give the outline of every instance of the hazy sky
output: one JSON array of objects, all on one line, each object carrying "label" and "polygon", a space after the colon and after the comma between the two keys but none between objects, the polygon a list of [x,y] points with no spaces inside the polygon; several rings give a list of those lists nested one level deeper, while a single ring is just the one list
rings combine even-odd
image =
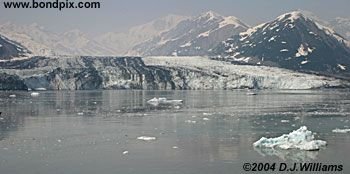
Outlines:
[{"label": "hazy sky", "polygon": [[88,33],[93,34],[109,31],[121,31],[125,30],[129,27],[147,22],[153,19],[169,14],[192,15],[197,15],[205,11],[212,10],[224,15],[232,15],[237,17],[249,25],[253,25],[270,20],[283,13],[294,10],[300,9],[310,11],[324,19],[330,19],[338,16],[345,17],[350,17],[350,0],[99,0],[102,6],[101,9],[63,9],[61,12],[56,9],[4,9],[3,4],[4,0],[0,0],[0,23],[8,21],[19,23],[29,24],[34,22],[44,26],[50,30],[60,32],[76,28]]}]

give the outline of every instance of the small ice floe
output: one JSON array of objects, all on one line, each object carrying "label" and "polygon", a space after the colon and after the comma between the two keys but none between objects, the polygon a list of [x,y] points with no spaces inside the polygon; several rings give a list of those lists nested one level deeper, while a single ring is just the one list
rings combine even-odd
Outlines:
[{"label": "small ice floe", "polygon": [[297,116],[293,118],[295,119],[293,120],[300,120],[301,118]]},{"label": "small ice floe", "polygon": [[48,89],[44,88],[36,88],[33,90],[40,91],[46,91]]},{"label": "small ice floe", "polygon": [[155,98],[157,97],[154,98],[149,100],[146,102],[154,106],[163,105],[181,105],[183,101],[184,100],[169,100],[166,98]]},{"label": "small ice floe", "polygon": [[9,98],[16,98],[16,95],[15,94],[11,94],[10,96],[9,94]]},{"label": "small ice floe", "polygon": [[350,129],[338,129],[338,128],[331,131],[334,133],[349,133],[350,131]]},{"label": "small ice floe", "polygon": [[287,120],[281,120],[281,123],[289,123],[291,121]]},{"label": "small ice floe", "polygon": [[207,118],[203,118],[204,121],[209,121],[211,119]]},{"label": "small ice floe", "polygon": [[257,95],[257,93],[250,91],[251,92],[247,92],[246,95]]},{"label": "small ice floe", "polygon": [[129,153],[129,151],[123,151],[122,154],[125,155]]},{"label": "small ice floe", "polygon": [[150,141],[156,140],[156,137],[145,136],[141,136],[136,138],[139,140],[148,141]]},{"label": "small ice floe", "polygon": [[204,116],[208,116],[212,115],[212,113],[203,113]]},{"label": "small ice floe", "polygon": [[308,130],[306,126],[302,126],[302,127],[288,134],[285,134],[279,137],[273,138],[267,138],[263,137],[259,140],[257,142],[253,143],[253,146],[257,148],[270,148],[289,149],[296,149],[309,151],[318,150],[322,147],[326,146],[326,141],[320,140],[315,140],[314,134],[310,131]]},{"label": "small ice floe", "polygon": [[31,97],[37,97],[41,94],[37,92],[33,92],[29,95],[31,95]]},{"label": "small ice floe", "polygon": [[81,116],[85,114],[82,112],[79,112],[76,114]]},{"label": "small ice floe", "polygon": [[197,121],[191,120],[186,120],[185,123],[195,124],[196,122]]},{"label": "small ice floe", "polygon": [[174,149],[178,149],[178,147],[176,146],[171,147]]}]

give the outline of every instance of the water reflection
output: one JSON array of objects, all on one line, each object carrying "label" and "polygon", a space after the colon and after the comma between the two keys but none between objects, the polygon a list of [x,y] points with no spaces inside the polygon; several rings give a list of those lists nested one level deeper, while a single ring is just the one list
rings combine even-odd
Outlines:
[{"label": "water reflection", "polygon": [[288,161],[286,160],[297,162],[304,162],[316,160],[318,155],[319,151],[308,151],[292,150],[288,150],[269,148],[254,148],[254,150],[263,156],[276,156],[284,161]]},{"label": "water reflection", "polygon": [[[341,148],[332,147],[347,147],[346,143],[350,143],[350,138],[346,134],[340,139],[330,132],[335,127],[340,128],[344,127],[349,119],[350,107],[350,95],[345,91],[258,91],[258,95],[248,97],[245,91],[128,91],[43,91],[38,98],[32,98],[28,92],[0,92],[0,110],[3,118],[0,122],[0,167],[4,173],[21,173],[22,170],[28,173],[38,173],[30,170],[46,162],[41,171],[49,171],[64,167],[66,173],[131,173],[176,173],[211,173],[215,171],[222,173],[229,173],[236,170],[241,172],[241,163],[249,161],[269,161],[273,160],[302,161],[309,161],[338,158],[336,154],[343,154],[348,152],[339,152]],[[319,152],[289,151],[270,149],[254,149],[252,143],[263,136],[272,137],[287,133],[300,127],[305,124],[322,139],[333,141],[330,146]],[[165,106],[155,107],[147,104],[147,100],[154,98],[163,97],[176,100],[184,100],[184,104],[179,108]],[[157,141],[147,142],[139,141],[136,137],[144,135],[157,137]],[[17,164],[24,166],[21,171],[17,171],[10,167]],[[7,98],[10,93],[16,94],[17,98]],[[123,155],[123,151],[128,151],[128,155]],[[74,166],[84,166],[74,170]]]}]

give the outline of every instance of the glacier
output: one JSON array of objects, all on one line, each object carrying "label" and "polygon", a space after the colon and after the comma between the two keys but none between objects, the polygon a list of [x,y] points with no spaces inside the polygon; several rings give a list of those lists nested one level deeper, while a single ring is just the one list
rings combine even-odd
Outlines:
[{"label": "glacier", "polygon": [[64,57],[33,57],[26,59],[0,61],[0,90],[21,90],[36,89],[59,90],[80,90],[103,89],[135,89],[158,90],[212,90],[247,89],[315,89],[319,88],[350,87],[349,81],[328,77],[311,74],[307,74],[281,68],[273,67],[242,65],[235,65],[228,62],[213,60],[207,57],[101,57],[90,57],[70,56]]}]

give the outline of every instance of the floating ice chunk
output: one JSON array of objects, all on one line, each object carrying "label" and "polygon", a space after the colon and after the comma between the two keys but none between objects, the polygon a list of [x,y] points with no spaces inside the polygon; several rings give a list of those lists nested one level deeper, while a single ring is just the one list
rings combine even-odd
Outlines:
[{"label": "floating ice chunk", "polygon": [[208,116],[212,115],[212,113],[203,113],[203,115]]},{"label": "floating ice chunk", "polygon": [[178,147],[176,146],[171,147],[174,149],[178,149]]},{"label": "floating ice chunk", "polygon": [[9,98],[16,98],[16,95],[15,94],[11,94],[10,96],[9,94]]},{"label": "floating ice chunk", "polygon": [[139,140],[148,141],[156,140],[156,137],[142,136],[136,138]]},{"label": "floating ice chunk", "polygon": [[196,121],[190,120],[186,120],[185,123],[189,123],[194,124],[196,123]]},{"label": "floating ice chunk", "polygon": [[78,114],[77,112],[77,115],[81,115],[80,116],[85,114],[83,112],[79,112]]},{"label": "floating ice chunk", "polygon": [[40,91],[46,91],[48,89],[44,88],[36,88],[33,90]]},{"label": "floating ice chunk", "polygon": [[301,118],[297,116],[293,118],[295,119],[293,120],[300,120]]},{"label": "floating ice chunk", "polygon": [[209,121],[211,119],[207,118],[203,118],[204,121]]},{"label": "floating ice chunk", "polygon": [[287,120],[281,120],[281,123],[289,123],[291,121]]},{"label": "floating ice chunk", "polygon": [[339,128],[332,130],[332,132],[337,133],[349,133],[350,131],[350,129],[337,129]]},{"label": "floating ice chunk", "polygon": [[181,105],[183,101],[184,100],[169,100],[166,98],[154,98],[152,99],[147,101],[147,103],[148,103],[155,106],[162,105],[162,104],[165,105]]},{"label": "floating ice chunk", "polygon": [[259,140],[257,142],[253,143],[253,146],[257,148],[271,148],[290,149],[296,149],[312,151],[313,150],[318,150],[322,147],[327,145],[326,141],[319,140],[315,140],[314,136],[312,132],[308,130],[306,126],[302,126],[302,127],[288,134],[285,134],[279,137],[273,138],[267,138],[263,137]]},{"label": "floating ice chunk", "polygon": [[246,95],[257,95],[257,93],[251,92],[247,92]]},{"label": "floating ice chunk", "polygon": [[125,155],[129,153],[129,151],[123,151],[122,154]]},{"label": "floating ice chunk", "polygon": [[41,94],[37,92],[33,92],[29,95],[31,95],[31,97],[37,97]]}]

